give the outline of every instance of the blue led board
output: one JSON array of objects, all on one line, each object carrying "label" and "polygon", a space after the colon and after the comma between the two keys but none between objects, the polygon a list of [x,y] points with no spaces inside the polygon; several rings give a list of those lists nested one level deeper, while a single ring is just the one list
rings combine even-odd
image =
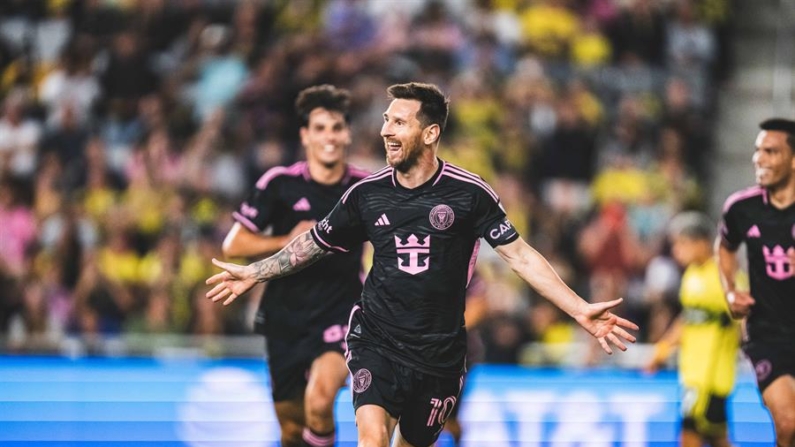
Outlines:
[{"label": "blue led board", "polygon": [[[278,445],[278,426],[272,407],[266,362],[254,360],[174,360],[89,358],[79,359],[0,356],[0,446],[198,446],[274,447]],[[679,393],[675,374],[666,372],[649,377],[633,371],[532,369],[517,367],[480,366],[472,371],[465,389],[460,416],[465,429],[464,447],[629,447],[678,445],[679,421]],[[741,376],[730,402],[730,428],[735,446],[770,446],[773,440],[773,429],[751,377]],[[339,394],[336,406],[338,422],[338,446],[356,446],[356,434],[348,388]],[[442,437],[439,447],[450,446],[449,438]]]}]

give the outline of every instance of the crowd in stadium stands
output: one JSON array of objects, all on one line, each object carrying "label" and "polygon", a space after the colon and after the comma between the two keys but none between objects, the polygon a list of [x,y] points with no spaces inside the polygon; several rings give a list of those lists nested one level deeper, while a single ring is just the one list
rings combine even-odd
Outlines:
[{"label": "crowd in stadium stands", "polygon": [[[675,314],[680,271],[668,254],[665,235],[667,220],[679,210],[704,208],[716,91],[730,64],[726,46],[730,15],[728,0],[502,0],[373,2],[352,0],[8,0],[0,3],[0,333],[8,351],[48,346],[66,337],[91,339],[129,333],[238,334],[249,332],[252,305],[241,299],[228,308],[214,307],[205,297],[204,279],[212,273],[211,256],[220,257],[221,242],[232,223],[231,212],[247,189],[269,168],[301,159],[293,102],[300,89],[323,82],[352,90],[353,163],[372,171],[384,165],[384,147],[379,135],[388,84],[413,80],[436,83],[452,96],[451,120],[440,149],[443,158],[482,175],[497,191],[518,229],[583,297],[592,301],[626,297],[620,313],[641,325],[640,341],[656,341]],[[523,349],[531,340],[553,344],[578,340],[583,336],[553,307],[533,294],[484,247],[478,269],[490,310],[480,328],[487,363],[562,362],[564,351]],[[602,361],[595,351],[589,363]]]}]

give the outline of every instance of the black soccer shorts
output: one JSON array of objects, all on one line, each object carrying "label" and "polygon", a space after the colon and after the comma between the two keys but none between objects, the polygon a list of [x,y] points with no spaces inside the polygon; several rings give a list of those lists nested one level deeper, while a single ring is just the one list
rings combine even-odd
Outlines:
[{"label": "black soccer shorts", "polygon": [[751,341],[744,344],[742,348],[745,354],[753,364],[760,393],[763,393],[768,386],[779,377],[786,375],[790,375],[795,377],[795,342],[788,344],[777,344]]},{"label": "black soccer shorts", "polygon": [[347,326],[336,324],[322,330],[313,330],[300,338],[288,337],[281,338],[275,335],[266,336],[266,344],[271,382],[272,395],[274,402],[293,400],[302,398],[307,385],[311,366],[314,360],[327,352],[337,352],[344,356],[345,350],[344,334]]},{"label": "black soccer shorts", "polygon": [[457,405],[462,385],[462,377],[440,377],[423,373],[404,365],[395,362],[367,347],[358,344],[348,348],[348,367],[351,373],[351,388],[353,404],[355,410],[364,405],[376,405],[382,407],[393,417],[397,418],[400,432],[405,440],[415,446],[430,446],[437,440],[449,415]]}]

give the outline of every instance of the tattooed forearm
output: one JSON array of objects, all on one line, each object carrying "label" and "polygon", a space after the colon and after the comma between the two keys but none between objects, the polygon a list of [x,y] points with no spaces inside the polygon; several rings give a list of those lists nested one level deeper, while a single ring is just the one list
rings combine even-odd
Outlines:
[{"label": "tattooed forearm", "polygon": [[272,256],[263,260],[254,263],[257,273],[257,280],[261,282],[279,278],[293,274],[307,267],[322,258],[330,254],[330,252],[325,251],[316,244],[309,232],[305,232],[297,237],[280,251]]}]

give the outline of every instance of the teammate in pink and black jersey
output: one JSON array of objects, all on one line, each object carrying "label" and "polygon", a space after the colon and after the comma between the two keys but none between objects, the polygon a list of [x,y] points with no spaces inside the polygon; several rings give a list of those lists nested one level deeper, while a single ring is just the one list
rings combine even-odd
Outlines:
[{"label": "teammate in pink and black jersey", "polygon": [[[338,390],[345,384],[347,369],[343,355],[345,347],[344,338],[349,312],[361,293],[362,248],[359,244],[341,256],[321,261],[297,275],[272,281],[260,303],[255,322],[256,329],[266,336],[274,406],[281,428],[282,446],[333,446],[335,439],[333,407]],[[223,244],[224,255],[232,257],[259,257],[275,253],[328,214],[346,190],[369,174],[345,164],[345,151],[351,141],[347,118],[349,98],[347,91],[324,85],[302,90],[296,102],[296,109],[302,121],[300,133],[307,160],[288,167],[275,167],[265,173],[233,215],[235,222]]]},{"label": "teammate in pink and black jersey", "polygon": [[206,295],[214,301],[231,302],[256,283],[288,275],[332,253],[346,253],[367,240],[374,245],[373,267],[366,279],[361,301],[354,307],[349,324],[347,360],[352,376],[352,390],[360,447],[387,446],[395,433],[395,446],[428,447],[435,442],[460,394],[466,349],[464,310],[466,288],[472,273],[479,241],[484,238],[522,279],[541,294],[574,318],[612,354],[611,344],[624,351],[626,342],[636,340],[626,329],[637,329],[636,325],[611,313],[621,299],[589,305],[562,282],[546,260],[521,238],[504,213],[497,195],[480,177],[437,158],[438,145],[448,116],[448,100],[435,85],[416,83],[393,85],[387,90],[392,100],[385,113],[382,130],[388,166],[351,187],[327,217],[272,257],[245,266],[213,261],[225,271],[206,280],[215,286]]},{"label": "teammate in pink and black jersey", "polygon": [[[769,119],[760,124],[761,130],[757,136],[753,158],[757,186],[740,191],[730,196],[725,203],[717,242],[719,264],[724,288],[731,312],[737,318],[746,318],[746,331],[743,349],[753,364],[764,403],[770,411],[775,425],[777,445],[781,447],[795,447],[795,121],[784,119]],[[738,267],[737,250],[742,243],[746,245],[751,293],[735,289],[734,277]]]}]

